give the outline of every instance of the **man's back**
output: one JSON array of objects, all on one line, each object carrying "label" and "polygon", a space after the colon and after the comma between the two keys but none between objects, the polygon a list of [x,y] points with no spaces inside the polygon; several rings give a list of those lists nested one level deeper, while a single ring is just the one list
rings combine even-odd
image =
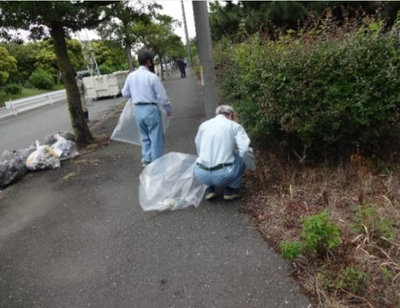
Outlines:
[{"label": "man's back", "polygon": [[133,72],[128,75],[126,83],[129,88],[129,91],[132,97],[133,103],[142,102],[156,102],[156,95],[154,91],[154,86],[157,76],[149,71],[149,70],[142,66],[137,69],[137,70]]},{"label": "man's back", "polygon": [[203,123],[200,127],[195,141],[199,157],[198,162],[207,167],[213,167],[220,164],[232,163],[234,160],[234,154],[237,146],[240,152],[247,151],[250,141],[241,125],[228,119],[223,115],[219,115]]}]

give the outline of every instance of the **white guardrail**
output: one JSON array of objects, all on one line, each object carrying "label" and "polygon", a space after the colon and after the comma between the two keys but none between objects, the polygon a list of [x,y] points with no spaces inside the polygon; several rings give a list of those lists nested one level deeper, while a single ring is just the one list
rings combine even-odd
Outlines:
[{"label": "white guardrail", "polygon": [[38,95],[21,99],[8,101],[5,104],[7,109],[12,110],[12,115],[16,115],[20,112],[26,111],[46,105],[51,105],[56,102],[66,99],[66,89]]}]

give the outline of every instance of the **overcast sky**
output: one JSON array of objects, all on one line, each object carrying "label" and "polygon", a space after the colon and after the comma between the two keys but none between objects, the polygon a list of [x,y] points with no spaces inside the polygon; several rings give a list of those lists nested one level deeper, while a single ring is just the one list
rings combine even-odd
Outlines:
[{"label": "overcast sky", "polygon": [[[177,27],[175,30],[176,34],[182,37],[182,40],[185,44],[185,37],[182,12],[181,1],[171,0],[165,0],[161,1],[156,1],[163,6],[162,12],[167,15],[171,16],[182,23],[181,27]],[[188,32],[190,39],[196,36],[195,32],[194,17],[193,12],[192,1],[185,0],[187,1],[183,1],[185,9],[188,28]]]},{"label": "overcast sky", "polygon": [[[185,33],[184,27],[182,10],[181,1],[173,0],[158,0],[156,2],[162,5],[163,9],[158,12],[163,14],[168,15],[181,22],[181,26],[176,26],[174,30],[176,34],[182,38],[182,42],[186,43]],[[183,0],[184,4],[186,16],[188,31],[189,38],[192,38],[196,36],[194,21],[193,9],[192,5],[192,1],[188,0]],[[91,39],[99,39],[99,38],[94,31],[83,30],[79,32],[80,36],[80,39],[84,40]]]}]

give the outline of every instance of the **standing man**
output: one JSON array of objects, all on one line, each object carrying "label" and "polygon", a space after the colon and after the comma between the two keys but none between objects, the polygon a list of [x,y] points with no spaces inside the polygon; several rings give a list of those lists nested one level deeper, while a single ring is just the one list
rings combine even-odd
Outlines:
[{"label": "standing man", "polygon": [[76,80],[80,96],[82,107],[86,121],[88,122],[89,121],[88,106],[87,108],[86,93],[87,91],[84,85],[83,80],[83,76],[76,73],[75,72]]},{"label": "standing man", "polygon": [[160,157],[164,155],[164,131],[161,113],[159,108],[162,107],[167,111],[167,115],[171,116],[172,112],[172,108],[167,95],[166,91],[159,78],[154,72],[153,53],[147,50],[144,50],[138,53],[138,60],[140,67],[135,71],[129,74],[122,90],[122,95],[127,98],[131,98],[131,100],[134,105],[134,111],[136,120],[141,137],[142,153],[142,165],[143,167]]},{"label": "standing man", "polygon": [[216,116],[200,125],[195,141],[198,155],[197,163],[195,169],[195,175],[198,180],[208,186],[205,195],[205,200],[215,199],[216,195],[215,187],[225,186],[223,196],[225,200],[232,200],[240,197],[240,188],[245,168],[254,169],[253,153],[250,147],[250,139],[242,126],[234,121],[234,110],[231,106],[225,105],[220,105],[216,110]]},{"label": "standing man", "polygon": [[186,64],[183,59],[179,58],[177,62],[178,62],[178,66],[181,74],[181,78],[186,78],[186,73],[185,68],[186,70]]}]

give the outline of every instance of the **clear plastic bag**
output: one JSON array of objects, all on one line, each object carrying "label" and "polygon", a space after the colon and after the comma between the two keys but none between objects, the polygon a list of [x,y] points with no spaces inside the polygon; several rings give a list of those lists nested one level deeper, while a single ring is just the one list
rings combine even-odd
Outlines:
[{"label": "clear plastic bag", "polygon": [[142,172],[140,176],[139,197],[141,207],[145,211],[157,210],[158,211],[183,209],[191,205],[198,207],[205,193],[206,186],[198,181],[194,175],[194,170],[197,157],[194,155],[172,152],[165,155],[148,165]]},{"label": "clear plastic bag", "polygon": [[[141,141],[140,133],[137,126],[136,121],[134,114],[134,107],[131,100],[129,99],[126,104],[121,114],[117,125],[112,134],[111,139],[112,140],[128,143],[141,146]],[[170,121],[170,117],[167,114],[164,108],[159,107],[162,117],[163,124],[164,128],[164,133],[166,133]]]},{"label": "clear plastic bag", "polygon": [[61,161],[69,159],[74,158],[80,155],[78,151],[76,150],[76,146],[74,142],[66,139],[60,135],[56,133],[55,137],[57,141],[53,144],[52,143],[51,147],[58,155]]},{"label": "clear plastic bag", "polygon": [[52,169],[59,168],[61,164],[57,153],[47,145],[41,146],[37,140],[36,142],[36,150],[30,154],[26,161],[26,167],[30,170],[37,170]]},{"label": "clear plastic bag", "polygon": [[56,134],[47,135],[44,139],[46,144],[51,145],[57,142],[57,136],[60,136],[66,139],[67,140],[75,142],[75,135],[73,134],[74,133],[61,131]]}]

